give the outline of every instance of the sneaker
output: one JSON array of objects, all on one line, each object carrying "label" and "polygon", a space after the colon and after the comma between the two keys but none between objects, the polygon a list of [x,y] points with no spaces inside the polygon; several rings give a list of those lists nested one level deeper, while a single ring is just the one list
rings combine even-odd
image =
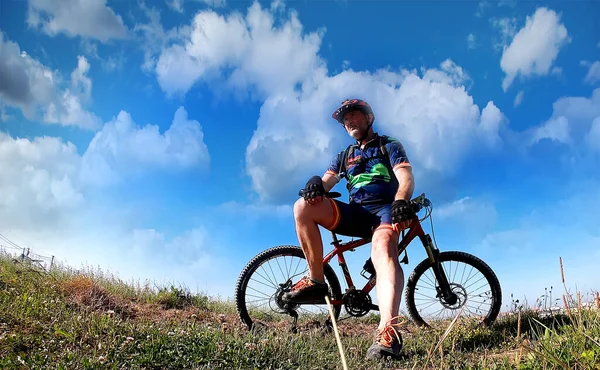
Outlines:
[{"label": "sneaker", "polygon": [[326,283],[316,282],[307,276],[305,276],[293,286],[290,292],[288,292],[283,295],[283,299],[291,301],[294,303],[325,303],[325,296],[328,295],[328,287]]},{"label": "sneaker", "polygon": [[376,330],[373,344],[369,348],[366,355],[367,359],[380,359],[384,357],[390,357],[395,359],[399,359],[399,353],[403,345],[402,337],[399,331],[392,325],[386,325],[382,331]]}]

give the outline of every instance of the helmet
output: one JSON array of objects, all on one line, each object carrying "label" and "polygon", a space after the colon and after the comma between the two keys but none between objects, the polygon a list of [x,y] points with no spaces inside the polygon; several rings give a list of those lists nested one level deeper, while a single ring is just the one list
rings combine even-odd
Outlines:
[{"label": "helmet", "polygon": [[333,118],[340,123],[343,124],[343,120],[344,114],[350,111],[358,109],[362,111],[365,115],[369,114],[373,115],[373,121],[374,117],[373,111],[370,105],[365,101],[358,99],[347,99],[342,102],[340,106],[333,112],[332,117]]}]

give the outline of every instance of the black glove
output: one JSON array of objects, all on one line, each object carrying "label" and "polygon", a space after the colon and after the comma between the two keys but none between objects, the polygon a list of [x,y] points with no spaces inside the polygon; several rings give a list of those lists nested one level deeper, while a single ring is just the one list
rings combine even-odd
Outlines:
[{"label": "black glove", "polygon": [[402,199],[396,200],[392,203],[391,210],[391,218],[393,223],[399,223],[410,220],[417,215],[416,214],[411,203],[408,201]]},{"label": "black glove", "polygon": [[325,191],[321,176],[316,176],[311,177],[306,184],[304,189],[300,190],[299,195],[303,197],[306,200],[313,199],[319,196],[325,195]]}]

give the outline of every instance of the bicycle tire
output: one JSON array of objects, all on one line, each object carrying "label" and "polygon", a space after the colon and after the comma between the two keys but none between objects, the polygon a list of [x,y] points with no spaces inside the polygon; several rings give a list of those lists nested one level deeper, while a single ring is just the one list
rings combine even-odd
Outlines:
[{"label": "bicycle tire", "polygon": [[[489,311],[482,320],[483,326],[491,326],[495,321],[500,311],[502,302],[502,292],[500,283],[495,273],[484,261],[477,257],[468,253],[457,251],[446,251],[439,254],[439,258],[440,262],[462,262],[468,264],[472,267],[480,272],[485,278],[490,287],[492,295],[492,300]],[[415,267],[407,282],[405,296],[407,309],[413,321],[419,326],[426,327],[432,326],[425,321],[417,309],[415,299],[416,284],[426,271],[432,267],[432,263],[427,257]],[[453,283],[450,277],[448,277],[449,283]]]},{"label": "bicycle tire", "polygon": [[[254,322],[250,316],[247,309],[245,300],[247,284],[253,274],[261,264],[273,258],[281,256],[291,256],[305,259],[304,253],[300,247],[291,245],[281,245],[266,249],[251,259],[242,270],[238,278],[235,289],[235,303],[238,316],[241,321],[246,325],[249,330],[252,330]],[[337,276],[333,269],[329,264],[324,264],[324,271],[325,278],[330,288],[331,299],[341,299],[342,295],[341,287]],[[336,321],[339,317],[342,305],[333,305],[333,310]]]}]

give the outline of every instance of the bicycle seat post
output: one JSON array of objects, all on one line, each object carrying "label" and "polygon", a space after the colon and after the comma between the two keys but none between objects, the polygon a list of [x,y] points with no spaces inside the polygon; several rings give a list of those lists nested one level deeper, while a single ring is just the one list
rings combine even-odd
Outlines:
[{"label": "bicycle seat post", "polygon": [[336,234],[332,231],[330,231],[333,241],[332,240],[331,244],[337,246],[340,242],[340,240],[338,239]]}]

